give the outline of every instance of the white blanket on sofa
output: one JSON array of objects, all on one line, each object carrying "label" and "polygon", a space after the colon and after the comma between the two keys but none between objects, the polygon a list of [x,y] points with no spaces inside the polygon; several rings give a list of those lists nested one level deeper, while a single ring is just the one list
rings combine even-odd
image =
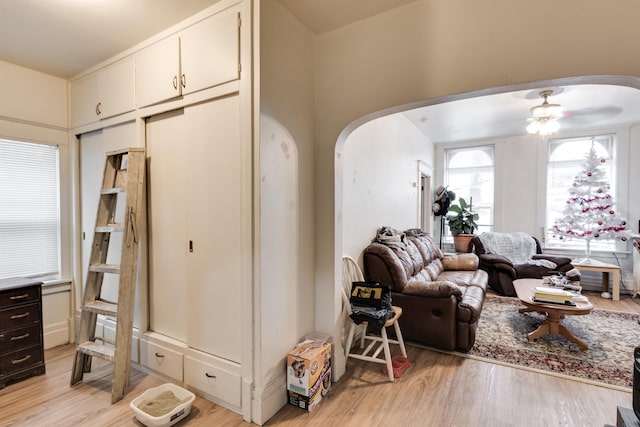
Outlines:
[{"label": "white blanket on sofa", "polygon": [[536,253],[536,244],[533,238],[528,234],[523,232],[507,233],[502,233],[491,232],[478,235],[484,247],[486,253],[502,255],[511,261],[513,265],[522,264],[531,264],[543,266],[550,269],[554,269],[558,266],[550,260],[533,260],[532,258]]}]

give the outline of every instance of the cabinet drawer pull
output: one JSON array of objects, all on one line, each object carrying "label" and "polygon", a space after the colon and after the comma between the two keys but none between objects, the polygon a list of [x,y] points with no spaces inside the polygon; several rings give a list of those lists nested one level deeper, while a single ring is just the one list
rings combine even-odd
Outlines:
[{"label": "cabinet drawer pull", "polygon": [[30,333],[26,333],[24,334],[19,336],[15,336],[11,337],[11,341],[16,341],[24,339],[29,337],[30,335]]},{"label": "cabinet drawer pull", "polygon": [[23,318],[29,316],[30,313],[29,312],[25,312],[25,313],[17,315],[13,315],[9,318],[13,320],[15,319],[18,319]]},{"label": "cabinet drawer pull", "polygon": [[102,112],[101,109],[101,102],[98,102],[95,108],[96,115],[100,116]]},{"label": "cabinet drawer pull", "polygon": [[12,296],[11,295],[10,300],[18,300],[26,298],[30,297],[29,296],[29,294],[23,294],[21,295]]},{"label": "cabinet drawer pull", "polygon": [[214,375],[212,375],[207,372],[206,371],[205,376],[208,378],[215,378],[213,379],[218,378]]},{"label": "cabinet drawer pull", "polygon": [[10,362],[15,365],[16,364],[22,363],[26,361],[31,358],[31,355],[28,355],[20,359],[15,359]]},{"label": "cabinet drawer pull", "polygon": [[166,357],[164,355],[157,352],[156,351],[155,356],[158,358],[162,358]]},{"label": "cabinet drawer pull", "polygon": [[181,77],[181,84],[182,88],[186,88],[186,78],[185,74],[182,74]]},{"label": "cabinet drawer pull", "polygon": [[173,85],[174,89],[176,89],[177,91],[178,85],[178,80],[177,76],[174,76],[173,79]]}]

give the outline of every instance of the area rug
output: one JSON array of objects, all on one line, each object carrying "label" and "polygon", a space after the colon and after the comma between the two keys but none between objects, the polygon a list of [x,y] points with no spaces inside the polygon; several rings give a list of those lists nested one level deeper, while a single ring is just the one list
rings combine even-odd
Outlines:
[{"label": "area rug", "polygon": [[589,349],[583,350],[562,336],[549,334],[532,341],[527,340],[527,334],[537,328],[544,320],[544,315],[536,313],[519,313],[520,302],[517,298],[503,297],[487,294],[476,336],[476,341],[468,356],[547,373],[564,375],[591,382],[602,383],[616,388],[631,389],[633,382],[633,349],[640,344],[640,315],[595,309],[588,315],[566,317],[562,322],[578,337],[588,343]]}]

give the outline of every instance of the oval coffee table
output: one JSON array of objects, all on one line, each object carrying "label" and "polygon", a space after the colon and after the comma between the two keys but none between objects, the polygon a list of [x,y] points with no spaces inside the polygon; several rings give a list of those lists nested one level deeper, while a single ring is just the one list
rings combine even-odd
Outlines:
[{"label": "oval coffee table", "polygon": [[561,324],[561,319],[570,315],[585,315],[590,313],[594,306],[589,302],[578,302],[575,307],[558,304],[544,303],[533,302],[532,298],[536,287],[543,286],[543,279],[518,279],[513,282],[518,298],[526,306],[519,309],[519,313],[536,312],[547,315],[545,321],[534,331],[527,335],[529,340],[534,340],[546,334],[558,334],[565,337],[576,344],[583,349],[588,349],[587,343],[576,337],[571,331]]}]

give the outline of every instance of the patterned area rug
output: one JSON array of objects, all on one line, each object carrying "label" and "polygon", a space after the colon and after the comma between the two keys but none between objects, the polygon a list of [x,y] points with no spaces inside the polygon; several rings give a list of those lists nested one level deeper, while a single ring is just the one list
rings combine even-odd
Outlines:
[{"label": "patterned area rug", "polygon": [[566,317],[562,322],[578,337],[588,343],[589,349],[583,350],[562,336],[548,334],[533,341],[529,342],[526,335],[544,321],[544,316],[537,313],[518,313],[520,304],[518,299],[497,296],[489,294],[485,301],[474,345],[469,356],[551,373],[564,375],[624,388],[631,388],[633,383],[633,349],[640,344],[640,315],[594,309],[589,315]]}]

